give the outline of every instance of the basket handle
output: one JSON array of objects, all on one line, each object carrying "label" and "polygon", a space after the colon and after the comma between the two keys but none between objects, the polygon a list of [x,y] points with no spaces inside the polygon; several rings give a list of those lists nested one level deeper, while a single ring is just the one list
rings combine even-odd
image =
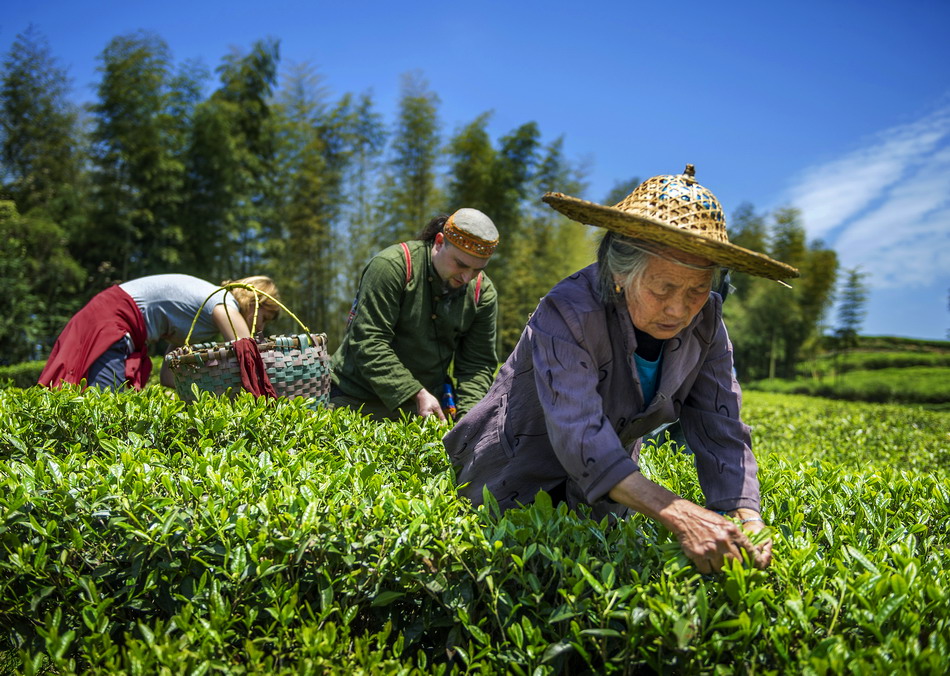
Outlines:
[{"label": "basket handle", "polygon": [[[195,327],[197,320],[208,301],[222,290],[228,291],[234,288],[243,288],[254,292],[255,310],[251,328],[252,337],[255,332],[260,303],[259,298],[261,294],[274,302],[298,323],[303,329],[311,345],[314,344],[308,327],[281,302],[269,294],[249,284],[233,282],[217,288],[204,300],[196,313],[184,343],[185,348],[189,346],[191,336]],[[236,330],[230,316],[230,311],[225,301],[225,312],[233,332],[236,337]]]}]

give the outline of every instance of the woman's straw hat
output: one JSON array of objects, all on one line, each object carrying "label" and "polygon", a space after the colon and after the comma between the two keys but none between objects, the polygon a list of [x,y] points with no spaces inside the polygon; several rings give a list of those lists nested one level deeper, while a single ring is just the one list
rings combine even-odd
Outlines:
[{"label": "woman's straw hat", "polygon": [[616,206],[606,206],[558,193],[546,193],[542,199],[555,209],[573,220],[586,224],[606,228],[625,236],[653,242],[703,257],[723,267],[774,280],[798,277],[800,272],[793,267],[762,254],[729,243],[722,207],[713,194],[694,180],[694,165],[687,165],[683,174],[656,176],[645,181]]}]

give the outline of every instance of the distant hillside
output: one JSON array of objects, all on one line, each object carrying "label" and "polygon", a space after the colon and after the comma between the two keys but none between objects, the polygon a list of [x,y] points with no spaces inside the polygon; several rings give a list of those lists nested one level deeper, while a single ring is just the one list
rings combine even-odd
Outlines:
[{"label": "distant hillside", "polygon": [[801,363],[798,370],[798,378],[791,380],[774,379],[742,383],[746,389],[802,394],[845,400],[910,404],[917,404],[940,410],[950,410],[950,341],[913,339],[887,336],[861,336],[856,347],[843,351],[830,351],[821,353]]},{"label": "distant hillside", "polygon": [[950,353],[950,340],[932,340],[908,338],[891,336],[860,336],[858,340],[858,349],[865,350],[899,350],[917,352],[941,352],[945,354]]}]

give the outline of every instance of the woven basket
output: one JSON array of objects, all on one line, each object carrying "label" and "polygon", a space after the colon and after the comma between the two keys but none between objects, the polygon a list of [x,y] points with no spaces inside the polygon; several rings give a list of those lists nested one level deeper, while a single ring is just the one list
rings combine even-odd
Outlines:
[{"label": "woven basket", "polygon": [[[294,336],[274,336],[257,340],[265,370],[278,396],[313,398],[312,405],[325,404],[328,399],[330,384],[329,361],[326,348],[327,338],[325,334],[303,334]],[[176,391],[183,401],[195,400],[195,390],[234,396],[243,391],[240,372],[232,341],[221,343],[206,343],[183,347],[172,351],[165,358],[174,376]]]},{"label": "woven basket", "polygon": [[[327,403],[330,389],[330,373],[326,334],[310,333],[306,326],[277,300],[272,298],[277,303],[304,328],[305,333],[256,339],[266,373],[277,395],[290,398],[303,396],[312,400],[307,404],[312,408]],[[233,397],[243,391],[239,366],[232,341],[189,345],[191,330],[184,346],[167,353],[165,360],[174,377],[176,391],[183,401],[195,401],[197,392],[204,391]],[[244,287],[270,298],[267,294],[247,285],[230,284],[222,288]],[[205,302],[220,291],[218,288]],[[196,314],[196,320],[203,307]]]}]

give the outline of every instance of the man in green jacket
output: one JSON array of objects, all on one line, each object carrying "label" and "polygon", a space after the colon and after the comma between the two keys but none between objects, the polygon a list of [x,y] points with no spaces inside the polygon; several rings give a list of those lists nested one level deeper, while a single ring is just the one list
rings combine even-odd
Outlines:
[{"label": "man in green jacket", "polygon": [[332,357],[331,404],[358,408],[378,419],[399,419],[401,411],[422,416],[434,415],[445,420],[442,397],[453,370],[456,416],[461,416],[484,396],[492,382],[497,363],[496,342],[497,293],[484,270],[498,243],[498,232],[491,220],[477,209],[463,208],[448,216],[435,217],[414,240],[394,245],[377,254],[364,269],[342,343]]}]

